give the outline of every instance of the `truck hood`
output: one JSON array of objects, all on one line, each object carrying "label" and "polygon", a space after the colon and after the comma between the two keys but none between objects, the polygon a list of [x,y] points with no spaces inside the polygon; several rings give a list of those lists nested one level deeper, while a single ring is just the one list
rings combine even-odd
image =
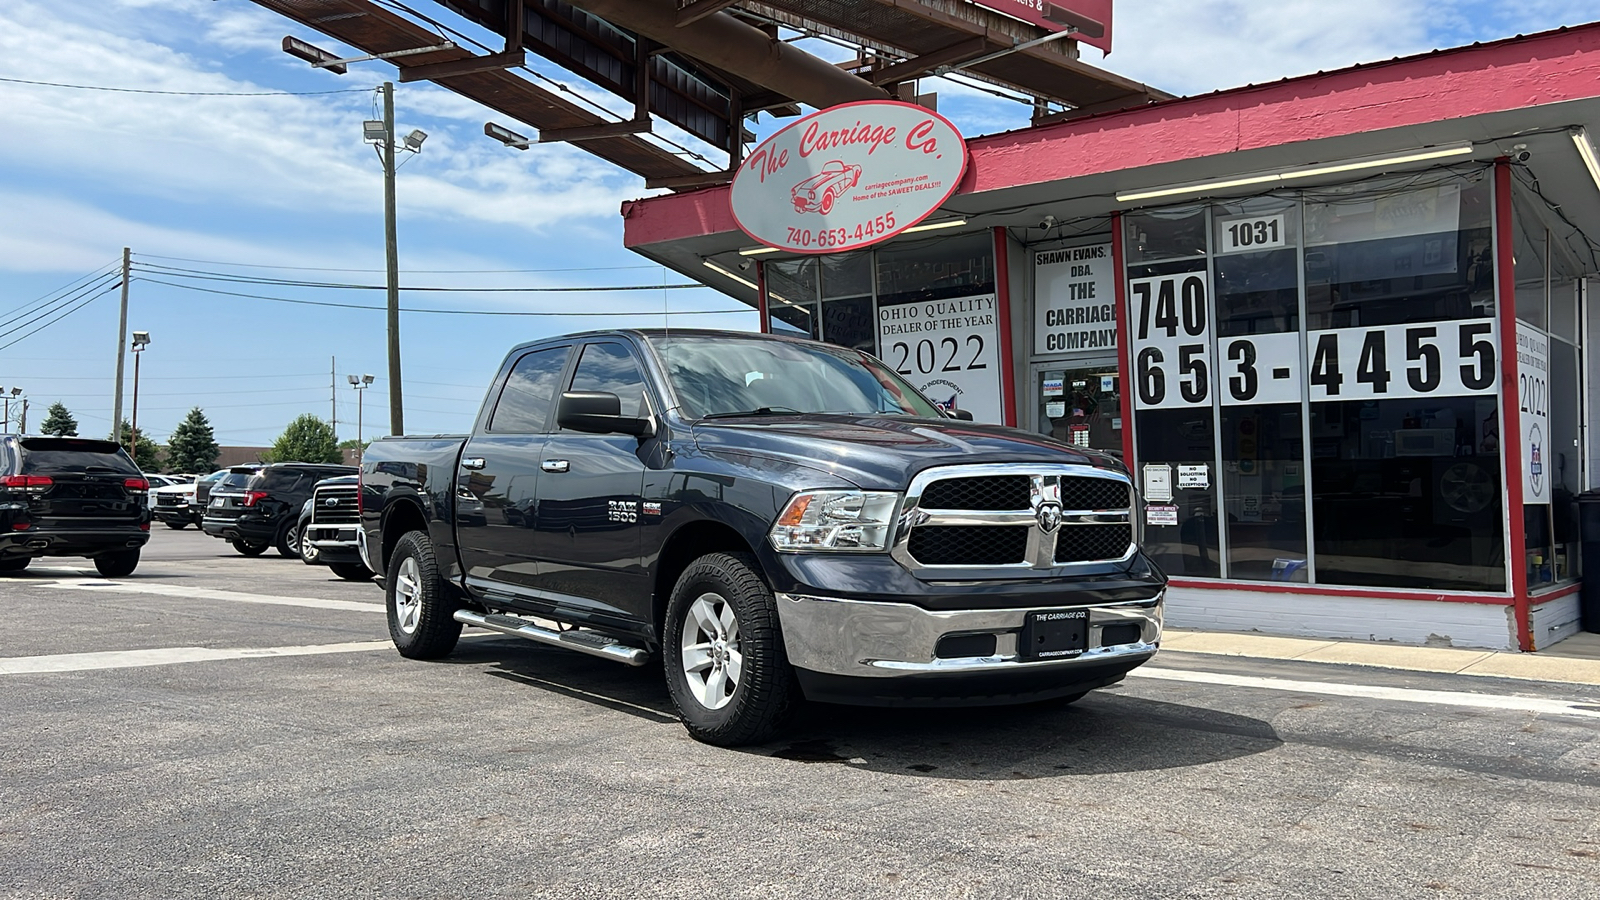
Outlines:
[{"label": "truck hood", "polygon": [[193,496],[196,490],[196,486],[192,483],[186,484],[170,485],[154,488],[149,492],[164,494],[181,494]]},{"label": "truck hood", "polygon": [[808,415],[755,417],[695,422],[692,432],[701,451],[714,455],[731,454],[780,460],[834,474],[862,488],[876,490],[904,490],[915,474],[934,465],[1029,462],[1090,465],[1121,471],[1121,464],[1113,457],[1012,428],[950,420],[873,416]]}]

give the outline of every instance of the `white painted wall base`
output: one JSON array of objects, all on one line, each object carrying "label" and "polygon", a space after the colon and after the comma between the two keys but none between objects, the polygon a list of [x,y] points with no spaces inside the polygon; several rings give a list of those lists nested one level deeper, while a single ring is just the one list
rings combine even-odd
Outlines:
[{"label": "white painted wall base", "polygon": [[1558,642],[1579,633],[1581,626],[1580,592],[1532,607],[1530,617],[1535,650],[1547,649]]},{"label": "white painted wall base", "polygon": [[1514,611],[1510,605],[1397,599],[1374,596],[1321,595],[1221,589],[1200,589],[1173,586],[1168,589],[1165,622],[1172,627],[1351,640],[1395,642],[1423,646],[1485,648],[1503,650],[1518,650]]}]

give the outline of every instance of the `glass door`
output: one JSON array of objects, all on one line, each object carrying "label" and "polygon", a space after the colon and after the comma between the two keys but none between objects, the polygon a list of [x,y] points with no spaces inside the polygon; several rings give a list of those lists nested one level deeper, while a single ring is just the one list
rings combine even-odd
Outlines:
[{"label": "glass door", "polygon": [[1121,456],[1123,451],[1123,415],[1121,397],[1121,381],[1114,358],[1098,362],[1048,363],[1035,365],[1033,379],[1034,427],[1036,431],[1064,442]]}]

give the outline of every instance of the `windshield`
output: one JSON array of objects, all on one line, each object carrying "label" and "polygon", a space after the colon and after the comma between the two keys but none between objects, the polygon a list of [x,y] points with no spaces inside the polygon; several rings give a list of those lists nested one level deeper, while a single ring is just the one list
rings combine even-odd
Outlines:
[{"label": "windshield", "polygon": [[213,490],[244,489],[255,473],[250,471],[243,472],[230,472],[225,475],[214,485]]},{"label": "windshield", "polygon": [[744,414],[825,413],[868,415],[902,415],[939,419],[939,410],[881,362],[859,351],[835,346],[733,336],[670,335],[651,338],[685,414],[690,418]]}]

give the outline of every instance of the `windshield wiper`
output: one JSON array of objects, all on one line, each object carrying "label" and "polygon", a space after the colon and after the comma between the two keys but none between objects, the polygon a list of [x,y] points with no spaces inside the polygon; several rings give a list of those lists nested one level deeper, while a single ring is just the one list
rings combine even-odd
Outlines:
[{"label": "windshield wiper", "polygon": [[776,416],[780,415],[807,414],[800,410],[782,406],[764,406],[750,410],[704,414],[701,419],[713,419],[745,417]]}]

